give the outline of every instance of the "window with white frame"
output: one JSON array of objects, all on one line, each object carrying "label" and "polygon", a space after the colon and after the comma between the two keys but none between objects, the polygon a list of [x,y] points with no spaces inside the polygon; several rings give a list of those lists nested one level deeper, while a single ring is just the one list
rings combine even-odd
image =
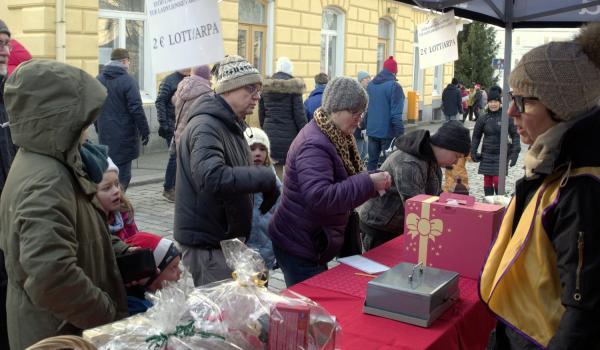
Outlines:
[{"label": "window with white frame", "polygon": [[340,10],[333,8],[324,8],[322,15],[321,44],[321,72],[325,72],[331,77],[339,76],[343,75],[343,66],[344,36],[344,15]]},{"label": "window with white frame", "polygon": [[152,84],[152,76],[149,67],[146,62],[145,45],[146,16],[145,9],[145,0],[99,0],[99,7],[98,25],[99,43],[99,52],[98,56],[99,66],[99,72],[110,60],[110,55],[113,49],[118,48],[125,48],[129,51],[130,59],[129,73],[135,78],[138,83],[141,90],[151,90]]},{"label": "window with white frame", "polygon": [[378,34],[377,59],[377,72],[382,70],[384,61],[390,56],[394,56],[393,40],[394,42],[394,27],[391,21],[387,19],[379,19]]},{"label": "window with white frame", "polygon": [[238,54],[246,59],[263,74],[265,73],[266,54],[267,20],[267,7],[264,1],[258,0],[239,0],[238,7],[239,24],[238,25]]}]

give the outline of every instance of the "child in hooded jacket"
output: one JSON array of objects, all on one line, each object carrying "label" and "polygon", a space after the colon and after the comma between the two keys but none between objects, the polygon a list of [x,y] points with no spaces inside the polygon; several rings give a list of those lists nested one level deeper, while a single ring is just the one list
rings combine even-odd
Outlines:
[{"label": "child in hooded jacket", "polygon": [[[272,269],[276,268],[276,263],[272,243],[267,231],[269,223],[273,215],[279,204],[279,200],[268,212],[262,214],[259,209],[263,200],[262,193],[256,193],[254,196],[254,205],[252,226],[250,236],[246,243],[248,247],[258,251],[264,260],[267,268]],[[266,166],[271,168],[275,172],[270,156],[270,142],[266,133],[260,128],[249,127],[245,130],[244,134],[251,151],[251,158],[255,166]],[[279,190],[281,187],[281,180],[276,176],[276,183]]]},{"label": "child in hooded jacket", "polygon": [[119,169],[109,157],[108,160],[108,167],[103,176],[102,180],[97,186],[97,197],[108,218],[108,224],[111,234],[118,236],[121,240],[125,241],[139,232],[134,220],[134,212],[133,207],[121,189],[118,177]]}]

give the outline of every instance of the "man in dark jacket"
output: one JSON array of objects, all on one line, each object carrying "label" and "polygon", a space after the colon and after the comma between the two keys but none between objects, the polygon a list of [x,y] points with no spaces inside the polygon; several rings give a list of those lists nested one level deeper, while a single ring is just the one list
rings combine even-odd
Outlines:
[{"label": "man in dark jacket", "polygon": [[463,113],[461,92],[458,87],[458,78],[453,78],[450,85],[449,83],[443,91],[442,96],[442,110],[446,118],[446,121],[453,120],[458,120],[458,115]]},{"label": "man in dark jacket", "polygon": [[368,139],[368,154],[369,158],[367,167],[368,171],[375,170],[378,166],[381,153],[389,147],[393,139],[404,133],[404,127],[402,118],[405,96],[402,88],[398,82],[396,76],[398,69],[396,61],[391,55],[384,63],[383,68],[368,85],[367,90],[369,97],[369,102],[367,113],[366,127]]},{"label": "man in dark jacket", "polygon": [[310,93],[308,98],[304,101],[304,105],[308,123],[313,117],[314,111],[321,106],[322,100],[322,96],[329,79],[328,75],[325,73],[320,73],[314,76],[315,84],[315,89]]},{"label": "man in dark jacket", "polygon": [[[1,194],[7,177],[9,169],[15,154],[15,148],[13,144],[8,126],[8,117],[6,113],[4,102],[4,85],[8,72],[8,63],[10,51],[10,31],[4,22],[0,19],[0,194]],[[6,303],[7,277],[4,262],[4,254],[0,249],[0,344],[0,348],[5,349],[9,349],[6,321]]]},{"label": "man in dark jacket", "polygon": [[125,49],[117,48],[111,52],[111,60],[96,78],[107,88],[108,96],[101,112],[100,116],[95,124],[99,137],[99,143],[109,146],[109,155],[119,169],[119,180],[124,189],[128,187],[131,177],[131,162],[139,156],[139,140],[141,139],[142,145],[147,145],[149,140],[149,126],[143,108],[140,92],[136,81],[128,74],[129,62],[129,52]]},{"label": "man in dark jacket", "polygon": [[[159,136],[165,139],[168,148],[174,135],[175,127],[175,110],[172,98],[177,90],[178,85],[183,79],[190,74],[190,69],[185,69],[173,73],[164,78],[159,88],[159,92],[155,104],[157,111],[157,118],[160,126],[158,132]],[[174,203],[174,193],[176,169],[176,160],[175,153],[171,152],[169,158],[165,174],[165,178],[163,186],[164,190],[162,195],[169,201]]]},{"label": "man in dark jacket", "polygon": [[460,157],[470,153],[470,141],[469,130],[457,121],[449,121],[442,125],[438,131],[430,137],[428,130],[417,130],[402,136],[395,141],[396,150],[383,163],[381,169],[390,173],[392,177],[392,188],[380,197],[372,198],[359,208],[360,228],[364,235],[363,242],[365,249],[370,250],[402,234],[404,229],[404,204],[406,200],[419,194],[438,195],[441,191],[442,174],[441,167],[452,166]]},{"label": "man in dark jacket", "polygon": [[293,66],[291,61],[286,57],[280,57],[277,61],[277,72],[269,79],[265,79],[263,94],[259,104],[259,116],[260,124],[268,136],[271,143],[270,156],[277,164],[285,165],[288,151],[293,140],[301,129],[306,125],[307,120],[302,99],[302,95],[306,87],[302,79],[292,77]]},{"label": "man in dark jacket", "polygon": [[174,237],[181,245],[184,265],[190,270],[196,286],[231,277],[231,271],[227,266],[219,241],[236,238],[246,241],[250,233],[253,209],[253,193],[263,192],[262,214],[267,212],[273,205],[279,195],[275,174],[269,167],[251,165],[249,147],[244,135],[246,116],[252,113],[260,97],[262,82],[259,72],[240,56],[228,56],[219,64],[215,94],[206,94],[199,98],[190,111],[188,124],[181,137],[177,154],[178,164],[175,209]]}]

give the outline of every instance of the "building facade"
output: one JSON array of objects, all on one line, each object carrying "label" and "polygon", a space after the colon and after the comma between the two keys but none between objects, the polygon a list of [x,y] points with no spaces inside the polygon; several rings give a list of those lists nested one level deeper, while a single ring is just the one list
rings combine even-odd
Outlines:
[{"label": "building facade", "polygon": [[[406,92],[417,91],[419,98],[420,120],[441,119],[439,109],[442,89],[453,77],[453,63],[423,70],[419,68],[416,34],[416,26],[436,14],[390,0],[221,0],[219,6],[226,54],[238,54],[244,56],[266,76],[272,75],[277,57],[287,56],[294,62],[294,76],[304,78],[309,93],[314,86],[313,76],[323,71],[333,76],[355,76],[361,69],[374,75],[380,70],[385,59],[393,55],[399,64],[398,80]],[[131,56],[130,72],[137,79],[153,128],[157,127],[153,109],[153,103],[161,76],[157,76],[152,70],[145,0],[4,0],[0,6],[0,17],[7,22],[15,38],[23,43],[35,58],[57,59],[81,68],[93,75],[97,74],[102,65],[108,62],[111,50],[117,47],[127,47]]]}]

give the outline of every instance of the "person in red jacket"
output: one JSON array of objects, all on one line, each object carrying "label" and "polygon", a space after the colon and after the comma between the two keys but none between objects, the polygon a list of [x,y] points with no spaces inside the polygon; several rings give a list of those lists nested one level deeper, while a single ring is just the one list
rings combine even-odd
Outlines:
[{"label": "person in red jacket", "polygon": [[20,63],[27,61],[32,59],[32,57],[28,50],[19,42],[14,39],[10,39],[10,45],[11,49],[9,58],[8,63],[8,75],[11,75],[12,73]]}]

